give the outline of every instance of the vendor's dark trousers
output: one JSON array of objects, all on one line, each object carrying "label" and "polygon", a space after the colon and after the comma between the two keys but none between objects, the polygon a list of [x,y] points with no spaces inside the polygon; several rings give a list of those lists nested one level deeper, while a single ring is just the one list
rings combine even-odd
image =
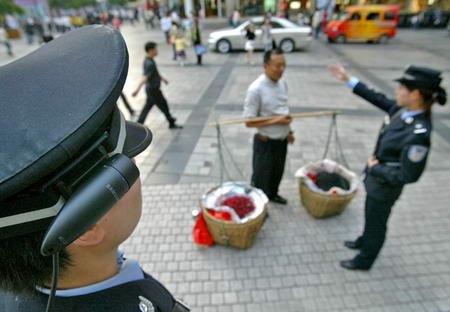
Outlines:
[{"label": "vendor's dark trousers", "polygon": [[262,190],[270,198],[276,196],[278,193],[278,189],[283,175],[287,151],[287,139],[281,140],[273,140],[271,139],[263,140],[257,135],[255,134],[253,148],[253,173],[251,181],[253,186]]},{"label": "vendor's dark trousers", "polygon": [[139,117],[137,122],[143,124],[148,114],[152,108],[155,104],[165,116],[170,125],[172,125],[175,123],[175,119],[170,113],[167,101],[159,88],[155,88],[153,89],[146,89],[147,94],[147,98],[146,103]]},{"label": "vendor's dark trousers", "polygon": [[355,262],[361,266],[370,268],[376,259],[385,241],[387,229],[387,223],[393,206],[396,200],[379,200],[367,195],[365,206],[365,224],[363,234],[357,239],[356,243],[361,246],[361,252],[355,257]]}]

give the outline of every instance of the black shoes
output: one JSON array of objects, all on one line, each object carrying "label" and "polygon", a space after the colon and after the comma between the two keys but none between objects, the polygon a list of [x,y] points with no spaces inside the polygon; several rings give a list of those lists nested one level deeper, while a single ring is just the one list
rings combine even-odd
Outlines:
[{"label": "black shoes", "polygon": [[181,129],[184,127],[180,125],[178,125],[174,123],[175,124],[170,124],[169,127],[169,129]]},{"label": "black shoes", "polygon": [[350,249],[361,249],[361,244],[356,241],[345,241],[344,244],[344,246]]},{"label": "black shoes", "polygon": [[287,204],[287,200],[279,195],[276,195],[272,197],[271,196],[270,201],[280,204],[285,205]]},{"label": "black shoes", "polygon": [[346,269],[351,270],[357,270],[366,271],[370,270],[370,266],[367,266],[359,264],[353,260],[345,260],[340,262],[340,266]]}]

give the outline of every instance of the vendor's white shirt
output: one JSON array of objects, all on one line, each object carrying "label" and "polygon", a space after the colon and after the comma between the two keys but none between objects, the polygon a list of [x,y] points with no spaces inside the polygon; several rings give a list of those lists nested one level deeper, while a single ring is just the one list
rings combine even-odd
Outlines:
[{"label": "vendor's white shirt", "polygon": [[[276,82],[272,81],[265,74],[261,74],[248,88],[244,106],[243,118],[248,118],[261,116],[282,115],[287,115],[290,113],[288,105],[288,87],[286,81],[282,78]],[[270,126],[258,128],[258,133],[262,135],[267,136],[272,139],[285,139],[290,131],[290,125],[272,125]]]}]

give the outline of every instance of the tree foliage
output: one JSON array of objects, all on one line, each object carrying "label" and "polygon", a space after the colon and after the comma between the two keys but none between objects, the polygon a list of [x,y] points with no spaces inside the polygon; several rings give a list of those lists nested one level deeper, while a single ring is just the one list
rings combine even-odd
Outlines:
[{"label": "tree foliage", "polygon": [[108,0],[108,2],[112,5],[118,5],[122,6],[127,4],[128,3],[132,1],[130,0]]},{"label": "tree foliage", "polygon": [[12,1],[14,0],[0,0],[0,16],[8,14],[24,14],[24,12],[23,8],[17,5]]},{"label": "tree foliage", "polygon": [[48,2],[50,7],[54,9],[61,9],[76,8],[74,9],[91,6],[96,6],[98,1],[94,0],[49,0]]}]

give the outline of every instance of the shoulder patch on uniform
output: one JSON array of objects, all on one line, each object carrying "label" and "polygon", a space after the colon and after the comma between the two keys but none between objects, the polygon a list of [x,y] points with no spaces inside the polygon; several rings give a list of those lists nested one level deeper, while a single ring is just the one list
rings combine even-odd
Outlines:
[{"label": "shoulder patch on uniform", "polygon": [[139,307],[141,312],[155,312],[155,309],[151,301],[146,298],[142,296],[137,297],[140,299]]},{"label": "shoulder patch on uniform", "polygon": [[420,145],[411,145],[408,151],[408,159],[412,162],[417,163],[423,160],[425,157],[428,151],[428,147]]}]

